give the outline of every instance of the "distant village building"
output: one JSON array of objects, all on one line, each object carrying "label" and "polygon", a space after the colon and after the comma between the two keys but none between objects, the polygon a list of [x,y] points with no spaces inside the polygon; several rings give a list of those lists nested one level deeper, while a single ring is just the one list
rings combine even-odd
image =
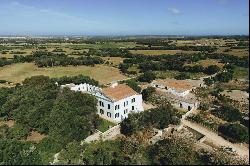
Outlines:
[{"label": "distant village building", "polygon": [[88,93],[95,96],[96,97],[98,101],[97,108],[98,113],[100,116],[112,121],[119,122],[120,122],[126,118],[127,118],[129,113],[134,112],[140,112],[144,110],[142,104],[142,95],[138,93],[128,86],[124,84],[113,83],[110,87],[104,88],[102,89],[98,87],[84,83],[85,84],[74,85],[76,84],[71,84],[61,85],[61,88],[69,87],[72,91],[79,91],[84,93]]},{"label": "distant village building", "polygon": [[171,104],[177,108],[184,109],[190,111],[198,108],[198,102],[196,99],[195,95],[190,93],[192,91],[197,88],[188,83],[184,80],[164,79],[166,80],[159,79],[158,80],[154,80],[151,84],[152,87],[155,87],[158,92],[159,93],[173,103]]}]

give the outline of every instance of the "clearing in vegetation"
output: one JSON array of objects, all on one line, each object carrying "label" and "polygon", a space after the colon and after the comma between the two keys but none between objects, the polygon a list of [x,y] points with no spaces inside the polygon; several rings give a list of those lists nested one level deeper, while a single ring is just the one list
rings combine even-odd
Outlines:
[{"label": "clearing in vegetation", "polygon": [[82,74],[90,77],[98,81],[102,84],[106,84],[111,82],[117,80],[125,79],[127,77],[121,74],[120,75],[119,69],[116,68],[103,65],[96,65],[95,67],[83,66],[75,66],[61,67],[39,68],[33,63],[20,63],[18,64],[14,64],[5,66],[0,68],[0,78],[4,80],[10,81],[16,83],[20,83],[26,78],[37,75],[43,75],[51,77],[74,76]]},{"label": "clearing in vegetation", "polygon": [[165,54],[170,55],[174,55],[178,53],[189,54],[193,53],[197,53],[200,51],[191,51],[175,50],[131,50],[129,51],[133,54],[137,54],[150,55],[161,55]]}]

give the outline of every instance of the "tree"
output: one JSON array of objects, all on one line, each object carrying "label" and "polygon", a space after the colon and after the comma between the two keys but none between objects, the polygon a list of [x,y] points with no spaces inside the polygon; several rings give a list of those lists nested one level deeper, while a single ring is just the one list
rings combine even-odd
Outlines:
[{"label": "tree", "polygon": [[113,165],[113,162],[116,160],[117,154],[121,153],[120,150],[119,146],[119,142],[115,141],[106,141],[104,142],[99,142],[93,143],[89,146],[86,147],[83,154],[83,160],[86,165]]},{"label": "tree", "polygon": [[231,124],[227,124],[220,126],[219,125],[218,131],[220,132],[226,136],[232,139],[236,142],[246,142],[244,141],[248,142],[249,141],[249,137],[248,128],[238,123],[235,123]]},{"label": "tree", "polygon": [[214,82],[215,81],[211,78],[205,78],[204,81],[207,86],[209,86],[213,84]]},{"label": "tree", "polygon": [[127,135],[131,135],[136,132],[140,130],[139,124],[139,120],[141,115],[140,113],[136,114],[134,113],[132,113],[128,115],[128,118],[124,119],[120,124],[120,130],[122,134]]},{"label": "tree", "polygon": [[242,113],[237,109],[231,106],[225,105],[226,106],[221,106],[221,107],[212,111],[212,113],[220,118],[222,118],[224,120],[231,122],[240,121],[242,118]]},{"label": "tree", "polygon": [[0,116],[4,116],[5,115],[1,109],[4,104],[4,102],[5,104],[7,100],[9,95],[13,93],[14,89],[15,88],[0,88]]},{"label": "tree", "polygon": [[179,74],[179,75],[175,77],[175,79],[180,80],[190,79],[191,78],[190,74],[186,73],[183,73]]},{"label": "tree", "polygon": [[142,91],[142,99],[146,101],[148,101],[150,96],[152,96],[152,94],[156,91],[154,87],[149,87],[145,89]]},{"label": "tree", "polygon": [[239,158],[239,157],[232,154],[230,154],[221,148],[220,148],[215,151],[213,151],[211,152],[203,149],[198,151],[199,155],[199,158],[202,163],[202,164],[207,165],[248,165],[247,161],[242,158]]},{"label": "tree", "polygon": [[148,82],[149,83],[156,78],[155,74],[152,72],[146,72],[144,73],[140,76],[139,76],[138,80],[141,82]]},{"label": "tree", "polygon": [[97,81],[93,79],[88,76],[80,75],[75,76],[71,77],[65,76],[59,78],[55,78],[51,79],[55,82],[58,82],[59,85],[67,84],[71,83],[78,84],[85,83],[97,86],[99,85],[98,81]]},{"label": "tree", "polygon": [[139,93],[141,92],[141,88],[136,81],[132,80],[128,80],[127,82],[126,80],[126,84],[134,90]]},{"label": "tree", "polygon": [[210,65],[205,69],[205,73],[210,75],[213,74],[214,74],[220,71],[220,68],[216,65]]},{"label": "tree", "polygon": [[174,137],[170,138],[169,138],[159,141],[155,144],[149,149],[149,154],[151,157],[151,164],[160,165],[190,165],[197,164],[197,155],[195,151],[193,146],[193,142],[189,139],[185,138]]},{"label": "tree", "polygon": [[22,86],[18,86],[13,93],[9,95],[7,101],[3,105],[1,110],[1,114],[6,116],[9,118],[13,118],[16,122],[18,124],[24,127],[28,128],[32,128],[39,131],[39,132],[46,133],[48,132],[48,125],[47,120],[52,107],[53,107],[53,103],[59,91],[59,87],[57,87],[53,81],[49,77],[41,76],[35,76],[24,80]]},{"label": "tree", "polygon": [[55,102],[52,109],[49,120],[49,133],[57,138],[61,138],[61,141],[67,143],[73,140],[79,141],[84,139],[89,135],[93,133],[98,126],[100,122],[99,117],[96,113],[97,111],[96,109],[97,101],[94,96],[87,94],[83,94],[80,92],[74,92],[68,89],[62,89],[64,90],[60,93]]},{"label": "tree", "polygon": [[81,142],[74,141],[67,144],[67,145],[60,153],[58,159],[60,163],[60,164],[67,165],[83,165],[83,161],[81,155],[82,157],[82,153],[84,150],[85,146],[81,146],[80,143]]},{"label": "tree", "polygon": [[214,79],[215,81],[224,82],[228,82],[233,79],[233,72],[232,71],[228,71],[226,72],[222,72],[216,75]]},{"label": "tree", "polygon": [[120,130],[122,134],[127,135],[131,135],[137,132],[147,128],[152,127],[160,129],[163,129],[167,127],[171,124],[172,124],[176,125],[180,123],[180,115],[178,115],[177,110],[173,108],[170,104],[166,105],[163,105],[157,108],[151,109],[147,111],[139,113],[129,114],[128,118],[124,120],[120,123]]},{"label": "tree", "polygon": [[33,143],[29,142],[25,142],[14,140],[1,140],[0,138],[0,163],[3,165],[38,165],[42,164],[41,157],[37,150],[35,145]]}]

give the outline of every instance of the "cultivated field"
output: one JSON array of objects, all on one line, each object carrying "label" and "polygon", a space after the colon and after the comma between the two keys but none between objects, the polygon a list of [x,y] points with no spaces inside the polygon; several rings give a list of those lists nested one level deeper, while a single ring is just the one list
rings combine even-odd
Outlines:
[{"label": "cultivated field", "polygon": [[178,53],[189,54],[193,53],[197,53],[200,51],[191,51],[175,50],[130,50],[131,53],[136,54],[151,55],[164,55],[162,54],[174,55]]},{"label": "cultivated field", "polygon": [[51,77],[73,76],[81,74],[88,76],[98,81],[102,84],[106,84],[116,80],[124,79],[126,78],[124,75],[120,74],[119,70],[117,68],[101,65],[96,65],[95,67],[83,66],[79,66],[75,67],[73,66],[63,67],[43,68],[39,68],[33,63],[19,63],[21,64],[16,64],[5,66],[0,68],[0,79],[10,81],[16,83],[20,83],[26,78],[37,75],[43,75]]},{"label": "cultivated field", "polygon": [[102,58],[105,62],[104,63],[108,62],[114,66],[118,66],[119,64],[123,62],[124,58],[118,57],[102,57]]},{"label": "cultivated field", "polygon": [[198,65],[202,65],[204,67],[208,67],[210,65],[216,65],[221,68],[225,65],[224,64],[219,62],[219,60],[212,59],[208,59],[206,60],[202,60],[198,61],[195,63],[189,64],[185,64],[191,66]]},{"label": "cultivated field", "polygon": [[[228,47],[223,47],[219,48],[217,52],[219,53],[223,53],[232,55],[240,57],[247,56],[249,55],[249,49],[231,49]],[[225,52],[225,50],[228,50],[228,52]]]},{"label": "cultivated field", "polygon": [[233,73],[234,78],[239,79],[244,79],[249,80],[249,68],[237,67],[234,69],[234,75]]}]

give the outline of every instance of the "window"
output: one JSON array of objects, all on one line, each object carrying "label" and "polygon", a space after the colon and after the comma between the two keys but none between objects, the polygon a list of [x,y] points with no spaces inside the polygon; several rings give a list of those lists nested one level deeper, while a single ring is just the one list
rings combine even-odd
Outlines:
[{"label": "window", "polygon": [[111,113],[109,112],[107,112],[107,116],[110,117],[111,117]]},{"label": "window", "polygon": [[101,108],[100,110],[100,114],[102,114],[103,116],[104,112]]},{"label": "window", "polygon": [[108,109],[110,109],[110,104],[108,104]]},{"label": "window", "polygon": [[132,101],[133,104],[135,102],[135,98],[133,98]]},{"label": "window", "polygon": [[125,108],[125,104],[126,104],[124,101],[124,106]]},{"label": "window", "polygon": [[126,105],[128,105],[128,101],[126,101]]},{"label": "window", "polygon": [[104,107],[104,103],[101,101],[99,101],[99,105],[103,107]]},{"label": "window", "polygon": [[181,102],[180,104],[180,108],[183,108],[183,106]]},{"label": "window", "polygon": [[124,114],[127,114],[128,110],[129,109],[125,109],[124,112]]},{"label": "window", "polygon": [[115,118],[119,117],[119,113],[116,113],[115,116]]},{"label": "window", "polygon": [[134,110],[134,106],[132,106],[132,110]]},{"label": "window", "polygon": [[120,108],[119,105],[116,105],[115,107],[115,111],[116,110]]}]

